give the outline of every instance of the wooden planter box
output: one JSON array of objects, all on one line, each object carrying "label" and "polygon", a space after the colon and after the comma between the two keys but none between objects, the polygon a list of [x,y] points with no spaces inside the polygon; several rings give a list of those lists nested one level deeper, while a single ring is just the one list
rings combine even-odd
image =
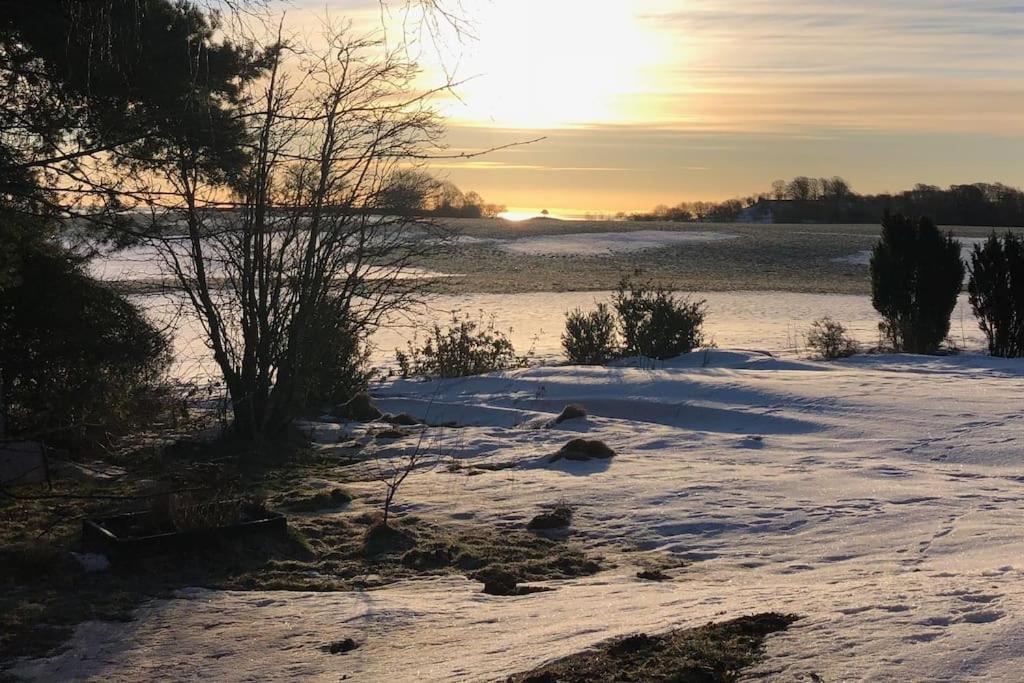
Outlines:
[{"label": "wooden planter box", "polygon": [[187,551],[210,546],[222,542],[250,536],[284,534],[287,528],[286,517],[280,513],[268,511],[259,505],[244,505],[241,510],[241,521],[227,525],[179,531],[171,528],[160,529],[153,521],[153,514],[148,511],[122,514],[83,522],[82,547],[84,552],[104,554],[111,560],[128,560],[175,552]]}]

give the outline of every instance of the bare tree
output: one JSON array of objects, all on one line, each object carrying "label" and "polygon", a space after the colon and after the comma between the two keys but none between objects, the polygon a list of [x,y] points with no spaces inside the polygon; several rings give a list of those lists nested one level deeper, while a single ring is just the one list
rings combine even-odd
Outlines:
[{"label": "bare tree", "polygon": [[787,183],[783,180],[776,180],[772,182],[771,198],[777,200],[785,200],[788,195]]},{"label": "bare tree", "polygon": [[401,172],[436,145],[443,129],[430,103],[431,92],[416,91],[412,83],[418,71],[401,50],[386,51],[378,40],[351,37],[347,29],[329,28],[325,50],[315,53],[277,45],[266,77],[251,94],[241,115],[251,133],[250,161],[239,178],[220,178],[204,173],[195,151],[184,146],[163,166],[165,191],[149,198],[155,220],[165,234],[158,239],[161,252],[201,322],[230,397],[235,432],[258,443],[281,433],[323,386],[325,371],[358,360],[361,341],[391,312],[414,305],[424,284],[410,273],[419,258],[444,238],[439,227],[411,216],[378,215],[395,177],[409,179]]}]

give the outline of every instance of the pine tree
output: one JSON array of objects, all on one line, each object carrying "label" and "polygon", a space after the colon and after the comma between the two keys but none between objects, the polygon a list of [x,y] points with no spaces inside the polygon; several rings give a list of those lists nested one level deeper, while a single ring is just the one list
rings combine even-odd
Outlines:
[{"label": "pine tree", "polygon": [[913,219],[900,214],[886,215],[882,222],[881,240],[874,248],[871,260],[872,303],[883,319],[879,329],[897,352],[935,354],[949,332],[950,318],[963,283],[965,268],[960,256],[960,243],[949,234],[943,235],[932,220],[927,218]]},{"label": "pine tree", "polygon": [[979,322],[980,329],[986,334],[989,351],[993,356],[1006,357],[1019,357],[1024,355],[1024,243],[1010,231],[1001,239],[993,232],[984,245],[976,245],[972,253],[968,288],[971,306]]}]

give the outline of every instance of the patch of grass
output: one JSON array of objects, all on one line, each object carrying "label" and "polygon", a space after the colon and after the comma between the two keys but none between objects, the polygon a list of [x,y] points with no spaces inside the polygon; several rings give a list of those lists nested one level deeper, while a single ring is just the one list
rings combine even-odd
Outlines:
[{"label": "patch of grass", "polygon": [[[592,574],[603,568],[601,558],[588,556],[574,544],[544,538],[524,530],[510,530],[470,523],[451,523],[405,515],[392,520],[390,532],[374,527],[380,515],[354,502],[344,489],[329,483],[365,480],[366,472],[338,449],[296,448],[285,457],[238,452],[214,445],[186,449],[167,449],[164,442],[113,459],[129,473],[111,480],[54,480],[54,489],[24,488],[16,491],[19,498],[0,496],[0,681],[5,667],[16,657],[49,655],[68,639],[76,625],[86,620],[129,620],[139,605],[186,587],[234,590],[340,591],[367,588],[421,575],[470,574],[492,566],[509,572],[520,582],[570,578]],[[131,565],[115,564],[108,572],[86,573],[70,554],[80,548],[82,520],[147,509],[151,501],[174,491],[191,491],[204,500],[229,500],[259,496],[271,506],[295,513],[288,518],[289,533],[284,537],[242,538],[198,550],[139,560]]]},{"label": "patch of grass", "polygon": [[569,506],[565,504],[559,504],[551,509],[535,516],[527,525],[528,530],[542,530],[561,529],[570,526],[573,518],[573,509]]},{"label": "patch of grass", "polygon": [[395,428],[391,428],[389,429],[384,429],[375,433],[373,438],[377,439],[392,440],[403,438],[409,435],[409,433],[403,430]]},{"label": "patch of grass", "polygon": [[353,511],[339,515],[290,518],[287,538],[246,538],[194,552],[141,559],[130,566],[116,565],[109,572],[86,574],[67,552],[74,547],[75,537],[63,538],[64,548],[45,551],[30,546],[5,550],[0,561],[0,662],[27,655],[38,656],[52,651],[69,637],[75,625],[86,620],[130,620],[133,610],[148,599],[170,597],[175,590],[193,586],[229,590],[337,591],[359,589],[421,575],[468,574],[494,567],[510,573],[518,582],[568,578],[596,573],[602,566],[599,558],[590,557],[571,544],[544,539],[527,532],[468,525],[444,525],[412,516],[395,518],[387,528],[380,524],[378,514]]},{"label": "patch of grass", "polygon": [[592,650],[570,656],[532,671],[511,676],[507,679],[509,683],[588,683],[592,681],[672,681],[676,683],[727,683],[737,680],[740,672],[760,659],[765,638],[772,633],[787,629],[798,617],[774,613],[765,613],[695,628],[675,630],[661,635],[637,634],[609,641]]},{"label": "patch of grass", "polygon": [[173,591],[185,587],[333,590],[351,587],[352,583],[315,573],[319,558],[295,521],[290,519],[290,534],[285,538],[241,539],[192,554],[163,556],[99,573],[85,573],[70,553],[79,550],[83,520],[146,509],[168,492],[187,491],[207,499],[235,499],[259,495],[275,501],[303,480],[337,481],[351,478],[351,461],[313,449],[292,449],[284,461],[239,453],[211,444],[193,448],[168,448],[166,440],[153,437],[131,451],[113,453],[107,460],[128,469],[128,476],[99,480],[54,478],[53,488],[21,487],[0,498],[0,680],[5,663],[17,656],[42,656],[52,651],[69,637],[75,625],[86,620],[128,620],[136,607],[149,599],[170,596]]},{"label": "patch of grass", "polygon": [[669,580],[672,578],[660,569],[643,569],[645,570],[638,571],[636,575],[638,579],[660,582]]},{"label": "patch of grass", "polygon": [[289,511],[304,512],[315,512],[323,510],[343,507],[352,501],[353,495],[349,492],[340,488],[334,488],[330,490],[323,490],[312,492],[292,492],[279,497],[279,506]]},{"label": "patch of grass", "polygon": [[516,596],[549,591],[554,589],[542,587],[520,586],[519,581],[515,573],[499,567],[489,567],[473,574],[472,578],[483,583],[483,592],[490,595],[499,596]]}]

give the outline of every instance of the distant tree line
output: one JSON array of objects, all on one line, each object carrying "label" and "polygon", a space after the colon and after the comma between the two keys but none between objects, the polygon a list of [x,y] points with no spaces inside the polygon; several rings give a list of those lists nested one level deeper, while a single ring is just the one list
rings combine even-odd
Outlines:
[{"label": "distant tree line", "polygon": [[789,181],[776,180],[769,191],[748,197],[716,202],[684,202],[673,206],[659,205],[650,212],[620,216],[638,220],[652,220],[726,222],[769,220],[776,223],[875,223],[887,214],[926,215],[941,225],[987,226],[1024,226],[1024,190],[999,183],[979,183],[955,185],[945,188],[920,183],[912,189],[895,194],[864,195],[854,192],[850,184],[842,177],[822,178],[799,176]]},{"label": "distant tree line", "polygon": [[475,191],[462,192],[453,182],[438,179],[423,171],[410,169],[397,171],[392,176],[389,185],[382,195],[379,202],[379,211],[403,215],[415,215],[445,217],[476,218],[492,218],[507,210],[504,205],[488,203]]}]

